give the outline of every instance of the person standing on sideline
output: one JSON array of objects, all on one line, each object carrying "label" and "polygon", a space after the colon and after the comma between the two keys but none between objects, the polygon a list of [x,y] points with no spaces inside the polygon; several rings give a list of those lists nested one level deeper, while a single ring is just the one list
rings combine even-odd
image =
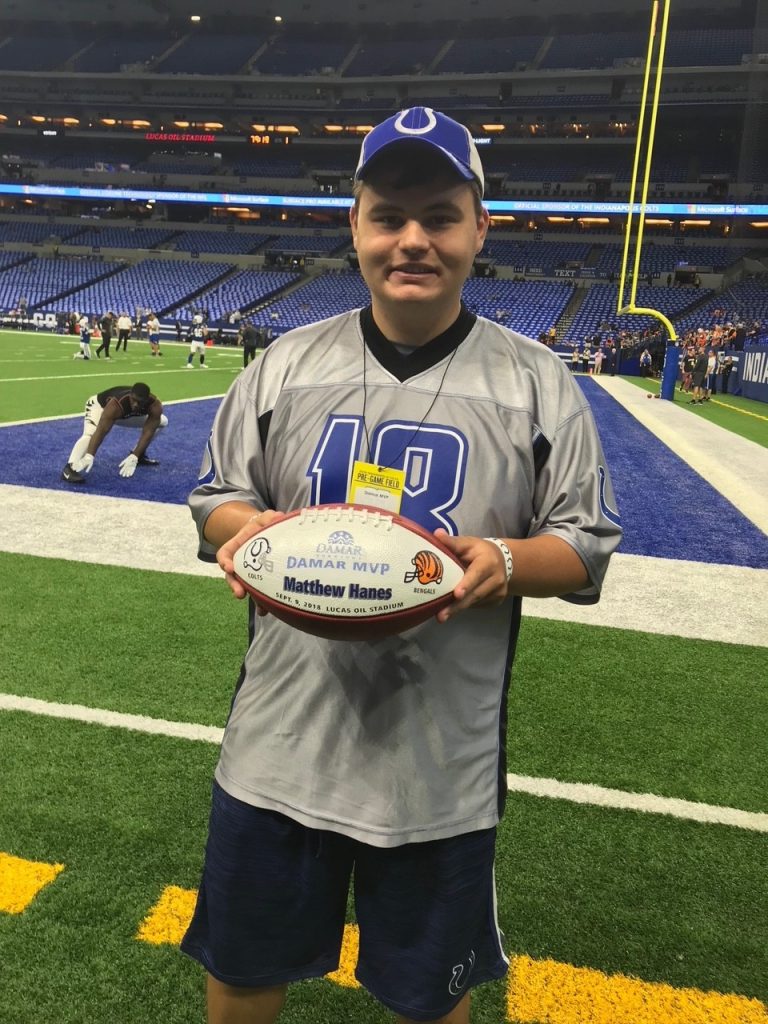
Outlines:
[{"label": "person standing on sideline", "polygon": [[90,321],[87,315],[83,314],[79,321],[78,326],[80,334],[80,346],[79,351],[74,354],[73,358],[77,359],[90,360],[91,356],[90,342],[91,332],[91,326]]},{"label": "person standing on sideline", "polygon": [[246,593],[233,576],[233,552],[283,511],[353,500],[354,469],[385,466],[403,478],[381,493],[381,504],[436,533],[466,567],[452,605],[418,628],[373,644],[320,640],[251,607],[249,645],[224,735],[216,777],[202,885],[182,948],[208,971],[208,1024],[272,1024],[280,1013],[288,982],[324,975],[338,966],[349,886],[353,878],[360,943],[356,978],[401,1021],[469,1022],[471,988],[504,975],[508,966],[496,920],[494,870],[495,829],[504,805],[506,698],[524,596],[561,597],[581,603],[597,602],[609,559],[621,536],[611,485],[588,402],[553,351],[467,309],[460,295],[487,234],[489,214],[482,204],[483,169],[470,131],[440,112],[416,106],[389,118],[366,135],[355,177],[350,229],[371,304],[286,333],[237,376],[219,408],[190,505],[199,533],[201,558],[218,561],[236,598]]},{"label": "person standing on sideline", "polygon": [[593,375],[601,375],[604,356],[603,349],[599,347],[595,349]]},{"label": "person standing on sideline", "polygon": [[103,316],[99,324],[102,336],[101,343],[96,350],[96,355],[99,359],[102,351],[105,353],[105,359],[110,361],[110,346],[115,324],[115,317],[114,313],[110,311]]},{"label": "person standing on sideline", "polygon": [[139,440],[127,457],[119,463],[119,476],[127,478],[133,476],[137,465],[153,467],[159,465],[158,461],[147,456],[146,451],[157,429],[167,427],[168,419],[162,411],[162,403],[151,393],[147,383],[138,382],[132,386],[115,386],[90,397],[86,402],[82,435],[75,444],[62,473],[62,479],[69,483],[82,484],[93,466],[94,458],[103,440],[115,425],[142,429]]},{"label": "person standing on sideline", "polygon": [[205,341],[207,334],[207,328],[203,321],[202,314],[195,314],[192,325],[189,332],[190,348],[189,355],[186,364],[186,368],[193,368],[193,361],[195,354],[199,354],[199,360],[201,368],[208,368],[205,363]]},{"label": "person standing on sideline", "polygon": [[692,373],[693,397],[688,404],[702,404],[705,399],[705,382],[708,370],[708,356],[704,347],[699,347],[696,353],[696,358]]},{"label": "person standing on sideline", "polygon": [[580,359],[580,356],[578,343],[574,342],[573,348],[571,356],[571,372],[574,373],[578,371]]},{"label": "person standing on sideline", "polygon": [[130,317],[126,312],[122,312],[117,320],[117,337],[116,352],[120,352],[121,342],[123,347],[123,351],[127,354],[127,342],[131,333],[132,323]]},{"label": "person standing on sideline", "polygon": [[146,327],[149,342],[151,350],[151,355],[160,357],[163,355],[159,348],[160,340],[160,323],[155,313],[150,311],[148,315]]},{"label": "person standing on sideline", "polygon": [[245,368],[255,357],[259,340],[259,333],[254,325],[249,321],[244,321],[240,329],[243,347],[243,363]]},{"label": "person standing on sideline", "polygon": [[709,401],[711,396],[717,393],[717,380],[718,364],[717,355],[714,349],[710,349],[707,355],[707,362],[706,375],[704,383],[704,401]]},{"label": "person standing on sideline", "polygon": [[721,379],[721,394],[726,395],[729,393],[729,381],[734,365],[734,361],[732,355],[725,355],[722,360],[721,369],[722,378]]}]

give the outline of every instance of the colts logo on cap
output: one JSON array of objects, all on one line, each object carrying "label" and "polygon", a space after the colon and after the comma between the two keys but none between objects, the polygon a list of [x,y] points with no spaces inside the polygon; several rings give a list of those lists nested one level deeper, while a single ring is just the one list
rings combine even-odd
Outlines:
[{"label": "colts logo on cap", "polygon": [[427,134],[433,130],[437,125],[437,121],[432,108],[425,107],[421,109],[428,115],[427,125],[420,127],[407,127],[403,124],[403,120],[409,115],[414,108],[409,108],[403,111],[395,120],[394,126],[398,132],[408,135],[420,135]]},{"label": "colts logo on cap", "polygon": [[439,557],[429,550],[421,550],[410,560],[415,567],[414,571],[406,572],[403,581],[407,583],[416,580],[423,586],[441,583],[444,571],[443,564]]}]

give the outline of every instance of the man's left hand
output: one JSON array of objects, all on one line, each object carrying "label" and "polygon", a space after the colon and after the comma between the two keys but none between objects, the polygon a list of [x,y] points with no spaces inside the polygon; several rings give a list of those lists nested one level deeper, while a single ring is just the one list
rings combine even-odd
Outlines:
[{"label": "man's left hand", "polygon": [[132,453],[119,464],[119,475],[124,478],[129,478],[133,476],[139,461],[139,457]]},{"label": "man's left hand", "polygon": [[498,605],[506,599],[509,593],[506,568],[503,555],[495,544],[482,538],[469,536],[454,537],[441,530],[436,530],[436,535],[444,545],[450,549],[465,566],[465,575],[454,590],[455,602],[437,614],[438,621],[446,622],[456,614],[475,605]]}]

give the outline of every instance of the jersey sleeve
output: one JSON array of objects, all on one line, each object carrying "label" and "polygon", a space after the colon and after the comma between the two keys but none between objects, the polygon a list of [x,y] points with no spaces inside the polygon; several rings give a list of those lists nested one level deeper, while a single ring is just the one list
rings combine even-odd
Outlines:
[{"label": "jersey sleeve", "polygon": [[557,425],[547,459],[538,477],[535,493],[535,511],[529,536],[550,534],[559,537],[573,547],[583,562],[589,575],[590,585],[582,590],[561,597],[573,603],[590,604],[597,602],[610,557],[621,540],[622,531],[612,486],[595,424],[589,407],[585,404],[572,411]]},{"label": "jersey sleeve", "polygon": [[218,409],[203,457],[197,486],[190,494],[188,503],[198,531],[199,541],[198,557],[206,561],[214,561],[216,548],[205,540],[204,532],[206,520],[218,506],[231,501],[242,501],[252,505],[257,509],[265,509],[271,505],[265,481],[262,429],[268,418],[268,410],[260,414],[258,399],[258,374],[249,372],[243,374],[235,381]]}]

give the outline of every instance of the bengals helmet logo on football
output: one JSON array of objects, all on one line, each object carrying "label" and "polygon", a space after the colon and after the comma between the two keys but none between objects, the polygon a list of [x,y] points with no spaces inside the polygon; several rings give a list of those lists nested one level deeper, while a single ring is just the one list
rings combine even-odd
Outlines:
[{"label": "bengals helmet logo on football", "polygon": [[414,571],[405,572],[404,582],[409,583],[417,580],[423,586],[442,583],[444,569],[441,559],[431,551],[421,550],[410,560],[415,567]]}]

